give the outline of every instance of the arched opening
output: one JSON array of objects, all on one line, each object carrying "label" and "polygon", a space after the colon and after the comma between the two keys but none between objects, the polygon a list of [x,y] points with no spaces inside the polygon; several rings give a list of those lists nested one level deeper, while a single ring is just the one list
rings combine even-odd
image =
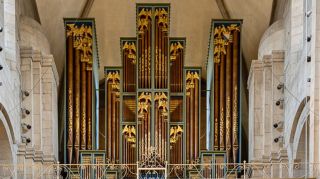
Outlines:
[{"label": "arched opening", "polygon": [[309,147],[309,126],[310,110],[309,105],[310,107],[310,98],[308,95],[300,104],[298,109],[290,131],[289,147],[288,150],[290,150],[289,155],[289,162],[294,163],[290,168],[290,176],[298,178],[307,176],[308,172],[307,170],[308,168],[307,164],[309,161],[309,157],[308,153]]},{"label": "arched opening", "polygon": [[[3,123],[3,119],[1,119],[0,122],[0,152],[0,178],[5,177],[3,178],[15,176],[14,175],[14,169],[12,152],[10,143],[10,139],[7,132],[5,124]],[[3,118],[1,111],[0,112],[0,118]]]},{"label": "arched opening", "polygon": [[294,162],[300,163],[302,163],[298,165],[294,165],[293,172],[294,177],[303,177],[307,176],[308,172],[308,168],[309,152],[308,153],[309,147],[309,137],[308,118],[304,123],[302,128],[301,131],[300,136],[295,136],[295,138],[297,138],[296,150],[293,151],[293,156]]},{"label": "arched opening", "polygon": [[15,176],[14,156],[13,151],[14,137],[11,123],[7,112],[2,104],[0,102],[0,178],[12,177]]},{"label": "arched opening", "polygon": [[13,163],[13,161],[11,147],[8,135],[3,122],[2,123],[2,119],[0,122],[0,141],[1,151],[0,160],[0,164],[9,164],[9,165]]}]

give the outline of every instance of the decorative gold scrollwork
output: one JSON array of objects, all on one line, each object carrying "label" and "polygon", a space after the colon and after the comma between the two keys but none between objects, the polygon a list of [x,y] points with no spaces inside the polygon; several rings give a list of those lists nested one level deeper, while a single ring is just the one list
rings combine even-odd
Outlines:
[{"label": "decorative gold scrollwork", "polygon": [[235,24],[231,24],[231,25],[226,27],[223,25],[221,25],[217,27],[215,27],[214,32],[214,62],[216,63],[220,63],[221,58],[221,54],[226,54],[226,50],[225,46],[233,42],[233,37],[231,33],[232,31],[237,30],[235,31],[240,31],[240,29],[239,25]]},{"label": "decorative gold scrollwork", "polygon": [[161,112],[161,114],[166,120],[168,116],[168,110],[167,103],[168,99],[165,93],[163,92],[159,92],[161,93],[156,93],[155,95],[155,99],[153,100],[158,101],[158,108]]},{"label": "decorative gold scrollwork", "polygon": [[136,47],[134,42],[125,42],[123,46],[123,50],[127,52],[128,54],[128,58],[131,62],[132,64],[136,64]]},{"label": "decorative gold scrollwork", "polygon": [[163,8],[158,8],[160,9],[156,9],[155,12],[155,16],[158,17],[158,26],[162,28],[160,29],[164,32],[167,32],[168,30],[168,12]]},{"label": "decorative gold scrollwork", "polygon": [[151,93],[146,92],[142,92],[138,99],[138,117],[139,119],[143,119],[144,118],[144,114],[148,113],[148,110],[150,106],[151,100]]},{"label": "decorative gold scrollwork", "polygon": [[122,133],[125,137],[130,144],[131,142],[131,147],[135,148],[136,140],[136,131],[135,126],[131,125],[125,125],[122,131]]},{"label": "decorative gold scrollwork", "polygon": [[171,126],[170,129],[170,144],[172,144],[176,143],[181,136],[183,132],[183,130],[181,126],[179,125],[174,125],[176,126]]},{"label": "decorative gold scrollwork", "polygon": [[200,78],[198,74],[198,72],[196,72],[188,71],[186,77],[186,95],[189,96],[190,94],[190,89],[193,89],[194,87],[195,80],[199,80]]},{"label": "decorative gold scrollwork", "polygon": [[83,24],[79,27],[74,24],[67,24],[67,37],[72,36],[73,40],[74,47],[82,52],[81,58],[81,62],[86,62],[92,64],[92,44],[93,42],[92,37],[93,31],[91,26],[86,26]]},{"label": "decorative gold scrollwork", "polygon": [[183,47],[180,42],[173,42],[172,44],[171,42],[170,49],[170,59],[171,61],[175,61],[177,56],[178,51],[183,49]]},{"label": "decorative gold scrollwork", "polygon": [[149,23],[149,18],[151,18],[152,12],[151,14],[151,9],[147,9],[143,8],[138,15],[138,30],[139,34],[143,34],[146,28],[147,30]]}]

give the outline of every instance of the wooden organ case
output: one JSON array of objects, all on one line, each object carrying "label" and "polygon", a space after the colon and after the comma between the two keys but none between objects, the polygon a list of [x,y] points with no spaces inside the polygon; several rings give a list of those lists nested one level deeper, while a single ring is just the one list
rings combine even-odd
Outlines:
[{"label": "wooden organ case", "polygon": [[209,136],[212,138],[209,148],[217,153],[225,152],[225,160],[222,162],[231,163],[237,163],[241,162],[241,92],[241,64],[242,66],[240,45],[241,29],[242,20],[212,20],[211,31],[209,43],[209,53],[207,67],[207,104],[210,110],[207,114],[208,123],[210,123],[211,128]]},{"label": "wooden organ case", "polygon": [[[91,162],[91,158],[86,158],[87,154],[82,155],[82,151],[96,150],[96,141],[95,129],[97,114],[96,116],[97,90],[97,80],[99,79],[97,70],[99,67],[97,54],[94,19],[73,19],[69,18],[64,20],[66,36],[66,61],[64,78],[65,80],[65,87],[64,96],[66,116],[65,116],[63,133],[64,131],[64,157],[63,162],[69,164],[75,164],[84,163],[83,161]],[[104,161],[104,154],[98,154],[93,157],[100,161]]]},{"label": "wooden organ case", "polygon": [[201,87],[200,82],[201,72],[201,68],[184,67],[184,57],[186,46],[185,38],[174,38],[169,36],[169,26],[170,6],[167,4],[137,4],[137,38],[121,38],[120,43],[120,48],[122,60],[122,67],[105,67],[105,113],[105,121],[100,121],[100,128],[106,137],[104,146],[100,146],[100,149],[106,150],[106,160],[112,163],[134,164],[138,161],[142,163],[146,162],[152,153],[157,153],[158,161],[164,166],[165,161],[175,164],[192,163],[198,162],[200,154],[199,150],[200,96]]}]

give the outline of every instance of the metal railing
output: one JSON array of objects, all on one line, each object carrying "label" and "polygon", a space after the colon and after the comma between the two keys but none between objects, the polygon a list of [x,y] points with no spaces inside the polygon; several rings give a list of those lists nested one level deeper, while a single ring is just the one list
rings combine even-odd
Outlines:
[{"label": "metal railing", "polygon": [[55,164],[34,164],[14,165],[0,164],[0,178],[32,178],[57,179],[68,178],[72,179],[79,178],[89,179],[124,178],[135,178],[139,179],[150,178],[226,178],[296,178],[320,178],[320,163],[245,163],[213,163],[191,164],[169,164],[165,162],[163,167],[154,167],[142,166],[138,162],[134,164],[64,164],[57,163]]}]

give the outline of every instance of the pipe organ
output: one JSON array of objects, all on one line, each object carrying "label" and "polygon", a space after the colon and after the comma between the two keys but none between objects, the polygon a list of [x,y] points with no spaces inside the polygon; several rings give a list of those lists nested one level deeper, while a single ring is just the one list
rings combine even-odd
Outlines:
[{"label": "pipe organ", "polygon": [[[241,100],[240,96],[241,64],[240,39],[241,21],[214,20],[212,26],[207,67],[207,89],[205,90],[207,99],[206,106],[201,104],[201,67],[185,67],[186,38],[170,37],[170,4],[137,4],[136,22],[137,28],[136,37],[126,38],[120,38],[120,53],[122,65],[117,67],[113,66],[104,68],[104,81],[101,85],[103,92],[103,109],[99,109],[100,118],[97,122],[96,108],[98,103],[96,97],[99,92],[96,88],[97,84],[97,55],[95,40],[94,22],[89,19],[66,20],[66,50],[65,88],[66,116],[64,132],[65,136],[65,163],[76,164],[81,162],[87,164],[99,163],[120,164],[137,164],[143,167],[148,166],[151,158],[155,156],[159,167],[164,167],[166,162],[174,164],[221,163],[225,162],[232,163],[240,162],[241,135],[240,124]],[[207,177],[222,177],[225,171],[217,168],[204,171]],[[204,133],[200,126],[206,126],[206,148],[200,148],[200,132]],[[207,109],[206,123],[199,119],[203,108]],[[183,177],[187,174],[181,167],[181,171],[177,171],[178,175]],[[214,170],[219,170],[220,174],[216,175]]]},{"label": "pipe organ", "polygon": [[211,118],[213,122],[213,145],[212,147],[214,151],[226,151],[227,162],[232,163],[236,163],[240,161],[240,131],[240,114],[239,116],[240,108],[240,85],[241,75],[240,71],[241,69],[240,40],[241,21],[237,21],[213,20],[211,36],[213,37],[210,41],[210,49],[212,56],[209,55],[207,71],[212,71],[212,74],[208,74],[208,79],[212,78],[211,90],[211,94],[207,97],[213,99],[209,107],[213,109]]},{"label": "pipe organ", "polygon": [[120,38],[120,44],[122,63],[122,67],[105,67],[105,96],[106,103],[105,128],[104,135],[106,139],[104,150],[106,151],[106,160],[112,163],[121,163],[130,164],[138,162],[147,162],[151,155],[156,153],[159,161],[163,166],[165,161],[178,164],[187,163],[195,163],[199,161],[200,151],[199,143],[200,101],[201,88],[200,84],[201,72],[201,68],[184,67],[185,49],[186,42],[184,38],[175,38],[169,36],[169,24],[170,6],[167,4],[160,4],[156,5],[148,4],[137,4],[137,38]]},{"label": "pipe organ", "polygon": [[64,132],[65,136],[65,149],[66,147],[64,158],[65,163],[79,163],[80,155],[80,150],[90,150],[94,149],[94,136],[93,132],[94,118],[95,113],[93,109],[95,108],[95,78],[94,76],[96,72],[93,68],[96,68],[96,61],[94,23],[92,19],[83,20],[69,19],[65,19],[66,37],[66,63],[65,74],[66,88],[65,92],[66,110],[66,116]]}]

